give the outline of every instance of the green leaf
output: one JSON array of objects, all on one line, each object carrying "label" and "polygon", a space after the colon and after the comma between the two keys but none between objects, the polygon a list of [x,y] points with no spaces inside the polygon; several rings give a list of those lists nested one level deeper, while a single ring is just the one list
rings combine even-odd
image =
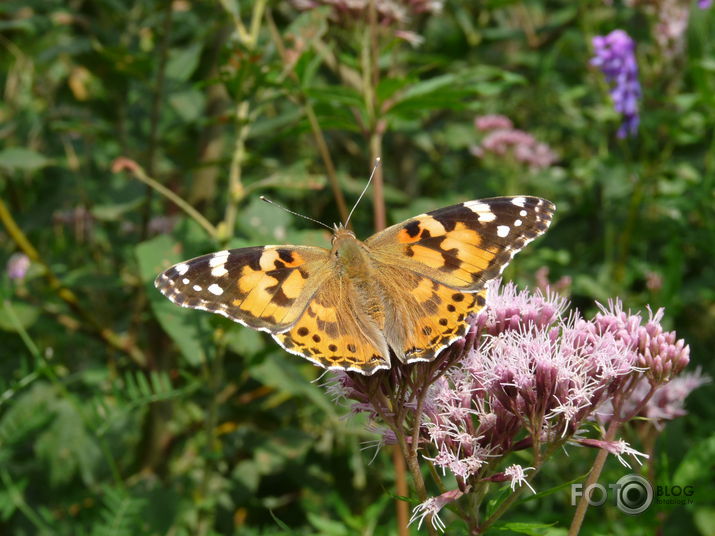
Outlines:
[{"label": "green leaf", "polygon": [[169,54],[169,57],[166,68],[166,74],[167,78],[183,81],[188,80],[195,70],[198,65],[202,48],[202,43],[198,40],[189,46],[181,49],[172,49]]},{"label": "green leaf", "polygon": [[213,348],[212,331],[209,321],[209,315],[199,311],[184,309],[174,304],[167,299],[154,287],[153,282],[157,275],[172,265],[183,260],[175,253],[177,249],[176,244],[168,235],[161,235],[136,246],[136,254],[139,264],[141,278],[145,283],[147,295],[152,309],[161,326],[176,344],[185,358],[193,367],[206,362],[209,349]]},{"label": "green leaf", "polygon": [[[676,470],[673,477],[673,483],[680,486],[684,486],[703,481],[711,481],[712,469],[715,465],[715,435],[712,435],[708,438],[703,440],[691,447]],[[704,468],[710,468],[710,471],[704,470]]]},{"label": "green leaf", "polygon": [[509,531],[532,536],[544,536],[548,530],[555,526],[556,523],[547,524],[539,523],[517,522],[506,522],[502,523],[498,522],[492,526],[492,530]]},{"label": "green leaf", "polygon": [[41,434],[35,443],[35,451],[39,459],[43,460],[47,463],[49,470],[48,477],[49,483],[53,485],[66,484],[77,474],[81,476],[84,483],[89,487],[95,483],[95,472],[101,457],[101,452],[94,438],[85,428],[81,414],[75,406],[67,400],[59,399],[53,405],[51,409],[53,416],[48,427]]},{"label": "green leaf", "polygon": [[118,221],[126,214],[135,210],[140,206],[144,200],[143,197],[137,197],[121,202],[109,204],[95,205],[91,210],[92,215],[99,220],[104,221]]},{"label": "green leaf", "polygon": [[0,150],[0,167],[12,171],[34,171],[50,164],[49,159],[34,150],[18,147],[11,147]]},{"label": "green leaf", "polygon": [[695,511],[694,518],[695,524],[699,530],[699,533],[703,535],[708,535],[715,534],[715,508],[709,507],[700,507]]},{"label": "green leaf", "polygon": [[255,492],[258,488],[260,481],[261,473],[257,464],[254,460],[241,460],[235,467],[232,472],[232,475],[234,479],[242,484],[251,492]]},{"label": "green leaf", "polygon": [[0,330],[12,332],[18,332],[17,322],[22,329],[27,329],[35,323],[40,314],[40,308],[23,302],[10,302],[9,304],[12,310],[12,314],[8,312],[7,307],[0,307]]},{"label": "green leaf", "polygon": [[331,415],[335,414],[335,407],[318,387],[299,372],[296,362],[300,358],[285,352],[281,354],[271,354],[261,363],[251,368],[249,372],[252,377],[265,385],[273,387],[280,393],[285,395],[289,394],[305,397]]},{"label": "green leaf", "polygon": [[205,105],[205,97],[203,93],[197,89],[192,87],[183,91],[177,92],[170,95],[168,99],[170,105],[185,122],[192,122],[197,120],[202,116]]},{"label": "green leaf", "polygon": [[132,536],[146,533],[139,530],[144,521],[141,513],[146,501],[142,498],[131,495],[125,488],[104,488],[104,507],[101,512],[101,521],[94,526],[93,536]]},{"label": "green leaf", "polygon": [[229,348],[236,353],[242,356],[249,357],[253,357],[266,348],[263,335],[251,329],[238,325],[234,324],[227,329],[226,338],[226,342]]},{"label": "green leaf", "polygon": [[349,87],[337,86],[329,86],[327,87],[316,87],[308,88],[304,91],[307,95],[317,102],[329,104],[333,106],[338,106],[342,105],[356,107],[360,108],[364,107],[364,98],[358,91]]},{"label": "green leaf", "polygon": [[24,392],[17,395],[13,404],[9,406],[0,419],[0,445],[6,448],[10,444],[24,440],[25,436],[32,431],[45,425],[51,417],[50,408],[57,402],[57,394],[54,387],[44,382],[37,382]]},{"label": "green leaf", "polygon": [[282,242],[286,235],[287,229],[292,220],[292,216],[285,212],[260,200],[258,197],[253,197],[246,207],[243,210],[241,216],[238,220],[237,225],[241,231],[249,237],[249,241],[259,243],[278,243]]},{"label": "green leaf", "polygon": [[323,517],[309,511],[307,515],[309,522],[318,530],[320,534],[328,536],[345,536],[351,533],[342,521],[336,521]]}]

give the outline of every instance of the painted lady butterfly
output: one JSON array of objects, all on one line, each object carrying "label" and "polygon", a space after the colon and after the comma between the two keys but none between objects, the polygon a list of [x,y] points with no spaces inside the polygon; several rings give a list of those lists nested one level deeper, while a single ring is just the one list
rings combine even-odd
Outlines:
[{"label": "painted lady butterfly", "polygon": [[468,328],[467,317],[485,305],[485,282],[498,276],[516,253],[548,228],[555,208],[551,202],[537,197],[521,196],[492,198],[466,202],[422,214],[377,233],[362,243],[349,229],[336,225],[331,249],[303,246],[260,246],[216,252],[177,264],[156,277],[155,286],[176,305],[217,313],[249,327],[270,333],[283,348],[326,368],[354,371],[367,375],[390,367],[390,351],[402,362],[430,361],[453,341],[465,335]]}]

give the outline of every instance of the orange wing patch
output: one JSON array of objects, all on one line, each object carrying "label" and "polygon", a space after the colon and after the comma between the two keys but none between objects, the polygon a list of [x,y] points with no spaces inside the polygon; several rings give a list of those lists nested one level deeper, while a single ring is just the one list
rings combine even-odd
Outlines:
[{"label": "orange wing patch", "polygon": [[395,311],[400,311],[400,315],[386,315],[388,320],[385,329],[388,343],[398,357],[406,362],[423,361],[430,361],[444,348],[457,339],[465,335],[469,327],[468,316],[484,307],[486,293],[485,289],[475,293],[466,293],[449,287],[417,273],[396,269],[390,266],[380,266],[379,271],[387,286],[400,284],[402,292],[390,296],[391,306]]},{"label": "orange wing patch", "polygon": [[414,331],[401,348],[407,362],[424,361],[431,361],[444,348],[467,333],[469,326],[466,318],[471,314],[477,312],[485,306],[486,290],[475,293],[464,293],[456,291],[445,286],[434,283],[431,294],[428,299],[417,303],[422,307],[435,312],[417,319]]},{"label": "orange wing patch", "polygon": [[372,374],[375,370],[390,368],[389,352],[385,339],[375,322],[367,315],[355,314],[359,310],[350,281],[342,278],[336,278],[325,283],[311,301],[303,314],[293,326],[285,332],[274,334],[274,339],[289,352],[302,356],[315,363],[327,368],[357,371],[366,374]]},{"label": "orange wing patch", "polygon": [[210,311],[227,317],[256,329],[273,332],[285,329],[297,320],[304,311],[310,299],[327,275],[326,262],[330,252],[321,248],[298,246],[263,246],[221,251],[177,264],[158,276],[154,285],[171,300],[181,306]]}]

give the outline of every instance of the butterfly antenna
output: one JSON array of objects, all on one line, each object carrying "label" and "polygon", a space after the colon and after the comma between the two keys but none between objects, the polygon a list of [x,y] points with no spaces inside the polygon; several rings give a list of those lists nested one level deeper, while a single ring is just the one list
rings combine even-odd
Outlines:
[{"label": "butterfly antenna", "polygon": [[293,211],[271,200],[264,196],[259,196],[260,199],[285,211],[296,216],[300,217],[318,224],[328,229],[332,232],[333,230],[331,227],[324,223],[315,219]]},{"label": "butterfly antenna", "polygon": [[353,213],[370,185],[378,167],[379,167],[381,163],[381,157],[376,157],[373,168],[367,183],[355,204],[349,214],[344,224],[344,227],[347,227]]}]

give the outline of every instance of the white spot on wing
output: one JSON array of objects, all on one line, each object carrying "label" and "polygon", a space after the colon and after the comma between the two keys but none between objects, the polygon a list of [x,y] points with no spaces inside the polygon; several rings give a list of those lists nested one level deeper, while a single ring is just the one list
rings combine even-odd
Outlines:
[{"label": "white spot on wing", "polygon": [[509,226],[501,225],[497,227],[497,235],[502,238],[504,238],[509,235],[510,230]]},{"label": "white spot on wing", "polygon": [[514,221],[514,226],[517,227],[521,226],[523,222],[519,219],[518,219]]},{"label": "white spot on wing", "polygon": [[199,285],[194,285],[193,288],[194,291],[198,292],[202,291],[202,287]]},{"label": "white spot on wing", "polygon": [[512,199],[512,204],[523,208],[526,202],[526,198],[522,197],[516,197]]},{"label": "white spot on wing", "polygon": [[521,210],[519,214],[522,217],[526,217],[528,213],[527,212],[526,210]]},{"label": "white spot on wing", "polygon": [[224,266],[224,265],[214,267],[211,271],[211,275],[214,277],[221,277],[227,274],[228,272]]},{"label": "white spot on wing", "polygon": [[481,222],[489,222],[494,221],[496,217],[491,210],[490,206],[488,204],[477,201],[475,202],[470,202],[464,203],[464,206],[468,208],[478,215],[478,220]]},{"label": "white spot on wing", "polygon": [[218,296],[222,295],[224,291],[221,287],[214,283],[214,284],[210,285],[207,290],[213,294],[217,296]]},{"label": "white spot on wing", "polygon": [[182,263],[178,264],[174,267],[177,273],[182,276],[189,270],[189,265],[185,263]]},{"label": "white spot on wing", "polygon": [[182,283],[186,285],[190,283],[190,280],[187,278],[183,278]]},{"label": "white spot on wing", "polygon": [[229,251],[224,250],[214,253],[214,254],[209,261],[209,266],[212,268],[224,265],[227,260],[229,255]]}]

